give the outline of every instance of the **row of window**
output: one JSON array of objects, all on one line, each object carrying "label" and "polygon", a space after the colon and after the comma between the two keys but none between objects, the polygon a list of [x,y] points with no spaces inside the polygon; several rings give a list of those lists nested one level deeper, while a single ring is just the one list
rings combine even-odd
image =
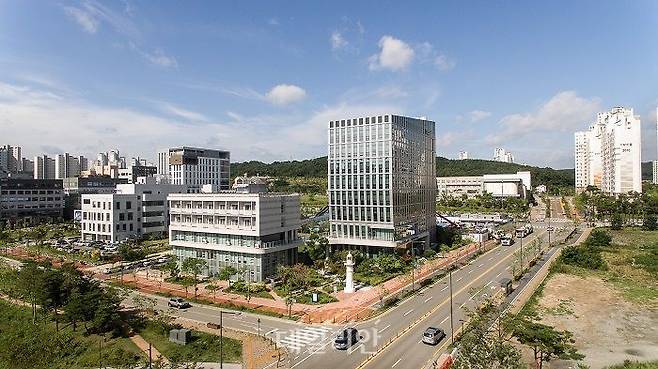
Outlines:
[{"label": "row of window", "polygon": [[340,205],[357,205],[361,206],[382,205],[386,206],[391,205],[390,192],[386,190],[382,191],[330,191],[329,196],[329,203],[331,206]]},{"label": "row of window", "polygon": [[390,175],[386,174],[381,174],[377,175],[329,175],[328,182],[329,186],[329,190],[338,190],[342,189],[349,190],[354,190],[358,189],[365,190],[375,189],[386,190],[390,189]]},{"label": "row of window", "polygon": [[171,223],[184,224],[186,223],[191,224],[212,224],[234,226],[250,227],[256,224],[256,217],[239,217],[205,216],[187,216],[175,215],[171,214]]},{"label": "row of window", "polygon": [[2,190],[2,195],[8,195],[23,194],[28,195],[33,194],[31,195],[42,194],[61,194],[61,189],[60,191],[46,190]]},{"label": "row of window", "polygon": [[330,220],[333,221],[382,222],[391,223],[392,209],[389,207],[376,206],[370,207],[342,206],[330,206]]},{"label": "row of window", "polygon": [[391,158],[387,157],[388,158],[360,159],[351,159],[329,160],[328,164],[329,170],[329,174],[364,174],[389,173],[391,165]]},{"label": "row of window", "polygon": [[57,202],[62,201],[62,197],[21,197],[15,196],[13,197],[4,197],[3,196],[2,201],[7,202],[26,202],[30,201],[34,202],[39,201],[46,201],[50,202],[55,201]]},{"label": "row of window", "polygon": [[346,224],[334,224],[332,223],[330,227],[330,237],[335,238],[362,239],[388,241],[394,241],[394,232],[390,229],[380,229],[362,225]]}]

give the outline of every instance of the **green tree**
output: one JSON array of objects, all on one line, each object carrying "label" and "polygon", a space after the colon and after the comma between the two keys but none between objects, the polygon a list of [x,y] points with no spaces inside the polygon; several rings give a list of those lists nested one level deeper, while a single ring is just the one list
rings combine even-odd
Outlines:
[{"label": "green tree", "polygon": [[186,258],[181,265],[181,269],[185,272],[192,274],[194,279],[194,294],[195,298],[197,297],[198,285],[198,276],[202,273],[203,269],[207,266],[207,262],[203,259],[195,258]]},{"label": "green tree", "polygon": [[[460,335],[459,342],[460,347],[453,368],[458,369],[525,369],[520,352],[506,340],[509,326],[506,319],[499,317],[500,311],[491,300],[486,300],[480,309],[468,312],[468,324]],[[493,321],[497,329],[491,331]]]},{"label": "green tree", "polygon": [[619,230],[622,228],[623,222],[622,215],[619,213],[615,213],[612,215],[611,222],[611,229],[614,230]]},{"label": "green tree", "polygon": [[220,271],[218,276],[220,280],[224,280],[227,281],[229,289],[231,287],[231,283],[230,278],[239,272],[238,271],[238,270],[232,266],[224,266]]},{"label": "green tree", "polygon": [[555,358],[579,360],[585,357],[578,352],[574,345],[575,341],[572,334],[568,331],[559,331],[552,327],[532,320],[532,317],[523,317],[517,321],[513,330],[513,335],[520,343],[532,348],[534,355],[535,363],[537,363],[539,369],[543,369],[543,363],[551,360]]},{"label": "green tree", "polygon": [[658,221],[655,214],[646,214],[643,221],[643,229],[649,231],[655,231],[658,227]]}]

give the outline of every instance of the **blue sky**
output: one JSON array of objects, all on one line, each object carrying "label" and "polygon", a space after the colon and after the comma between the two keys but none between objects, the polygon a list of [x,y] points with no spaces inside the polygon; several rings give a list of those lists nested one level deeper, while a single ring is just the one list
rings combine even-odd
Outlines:
[{"label": "blue sky", "polygon": [[154,158],[156,149],[176,145],[195,145],[231,149],[234,161],[303,159],[326,155],[326,123],[332,119],[386,112],[425,116],[437,122],[437,154],[454,158],[460,150],[468,150],[471,157],[490,158],[496,145],[512,150],[519,162],[558,167],[573,167],[573,132],[587,127],[598,112],[617,105],[633,107],[643,122],[643,161],[656,159],[656,107],[658,103],[658,1],[469,1],[384,2],[296,1],[182,1],[0,1],[0,143],[20,144],[28,155],[63,152],[90,155],[116,147],[126,155]]}]

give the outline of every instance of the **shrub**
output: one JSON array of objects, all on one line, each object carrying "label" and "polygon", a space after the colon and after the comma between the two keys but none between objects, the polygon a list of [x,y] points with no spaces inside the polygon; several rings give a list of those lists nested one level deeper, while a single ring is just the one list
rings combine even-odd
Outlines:
[{"label": "shrub", "polygon": [[606,270],[606,264],[601,256],[599,251],[587,245],[583,245],[581,246],[568,246],[563,249],[560,259],[563,263],[593,270]]}]

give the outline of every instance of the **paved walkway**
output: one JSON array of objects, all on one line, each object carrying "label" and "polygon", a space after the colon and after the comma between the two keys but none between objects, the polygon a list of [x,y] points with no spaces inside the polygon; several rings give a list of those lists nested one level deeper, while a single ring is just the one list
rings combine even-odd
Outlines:
[{"label": "paved walkway", "polygon": [[[381,286],[374,287],[357,291],[351,294],[346,294],[342,291],[332,294],[340,301],[321,305],[297,304],[292,305],[292,314],[302,316],[301,320],[306,323],[342,323],[367,319],[375,310],[373,306],[380,301],[382,290]],[[238,305],[277,313],[283,315],[287,314],[287,308],[284,300],[279,298],[273,299],[253,297],[248,301],[245,296],[218,291],[213,292],[205,289],[205,284],[199,284],[197,298],[217,303]],[[177,284],[166,282],[152,274],[148,279],[144,272],[123,274],[123,282],[132,285],[142,291],[150,293],[168,293],[172,295],[188,298],[194,297],[194,287],[190,287],[186,293],[185,288]],[[447,253],[445,257],[431,260],[416,269],[415,281],[417,283],[437,272],[446,268],[452,264],[466,259],[477,252],[480,247],[479,243],[473,243]],[[409,274],[404,274],[387,281],[382,285],[385,290],[384,295],[390,296],[400,292],[411,285],[411,279]],[[495,246],[495,241],[487,241],[483,250],[487,250]],[[96,275],[97,278],[106,279],[106,275]]]},{"label": "paved walkway", "polygon": [[[130,340],[142,351],[143,351],[147,358],[149,357],[149,343],[145,340],[139,335],[135,334],[136,335],[130,336]],[[151,345],[151,358],[155,361],[159,361],[163,363],[169,363],[168,359],[161,354],[155,347]]]}]

